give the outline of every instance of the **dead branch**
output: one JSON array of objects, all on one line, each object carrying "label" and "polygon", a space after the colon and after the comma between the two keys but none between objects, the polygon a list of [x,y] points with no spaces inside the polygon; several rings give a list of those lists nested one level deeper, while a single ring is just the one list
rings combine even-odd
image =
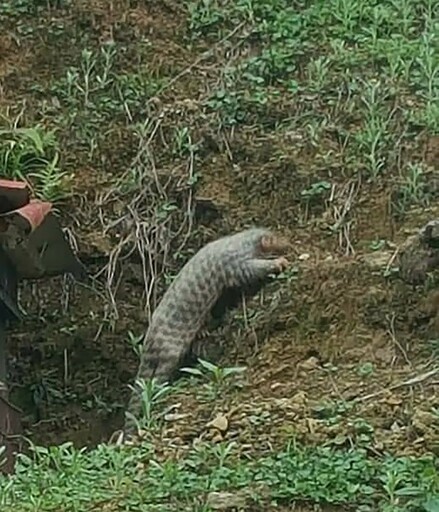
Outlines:
[{"label": "dead branch", "polygon": [[353,399],[354,402],[363,402],[370,399],[375,398],[382,395],[386,393],[403,387],[410,386],[421,383],[439,373],[439,367],[429,371],[402,382],[398,383],[374,393]]}]

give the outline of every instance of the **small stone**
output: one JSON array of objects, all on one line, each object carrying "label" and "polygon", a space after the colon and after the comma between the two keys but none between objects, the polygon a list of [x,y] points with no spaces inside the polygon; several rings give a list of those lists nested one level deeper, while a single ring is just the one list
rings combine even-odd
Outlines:
[{"label": "small stone", "polygon": [[317,369],[319,366],[319,359],[313,356],[308,359],[300,363],[299,365],[302,369],[306,370],[310,370]]},{"label": "small stone", "polygon": [[247,500],[245,496],[241,493],[221,492],[210,492],[207,497],[207,504],[211,509],[216,510],[224,510],[239,509],[246,508],[247,504]]},{"label": "small stone", "polygon": [[385,400],[387,404],[392,405],[400,405],[402,404],[402,400],[401,398],[394,395],[387,397],[386,400]]},{"label": "small stone", "polygon": [[184,418],[188,417],[190,415],[187,413],[172,413],[164,415],[164,419],[166,421],[177,421]]},{"label": "small stone", "polygon": [[213,428],[223,433],[227,431],[229,424],[228,420],[226,416],[222,414],[218,414],[215,418],[206,425],[207,428]]}]

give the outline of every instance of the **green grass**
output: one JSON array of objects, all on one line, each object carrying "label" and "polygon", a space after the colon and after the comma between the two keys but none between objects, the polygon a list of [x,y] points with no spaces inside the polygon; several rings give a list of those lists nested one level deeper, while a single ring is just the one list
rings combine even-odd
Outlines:
[{"label": "green grass", "polygon": [[2,512],[41,511],[74,511],[109,510],[206,511],[211,510],[206,504],[206,495],[213,491],[246,492],[256,507],[259,502],[260,510],[266,510],[263,505],[286,504],[298,499],[327,504],[346,504],[357,510],[414,511],[436,511],[439,504],[439,478],[433,458],[418,459],[386,457],[373,459],[363,450],[337,451],[325,448],[303,448],[292,443],[283,451],[256,458],[239,457],[237,447],[232,444],[211,446],[201,445],[179,460],[158,461],[154,455],[152,447],[146,444],[133,448],[120,448],[102,445],[90,451],[74,449],[70,444],[47,448],[35,448],[33,460],[22,455],[15,477],[0,478],[0,504]]},{"label": "green grass", "polygon": [[[375,183],[380,178],[388,181],[393,175],[394,186],[401,189],[397,199],[397,214],[414,204],[424,204],[429,199],[422,186],[426,172],[421,162],[401,159],[400,147],[411,147],[418,134],[424,132],[433,135],[439,133],[439,67],[437,7],[433,1],[393,0],[325,0],[289,2],[285,0],[239,0],[235,2],[202,0],[190,3],[190,26],[194,38],[204,37],[216,42],[235,26],[242,27],[232,41],[240,46],[242,57],[237,56],[224,68],[220,87],[213,91],[206,103],[207,107],[219,113],[222,126],[257,124],[280,134],[293,130],[301,134],[315,148],[322,150],[332,138],[339,142],[340,153],[327,153],[325,159],[328,166],[341,167],[343,177],[360,176]],[[251,57],[246,56],[246,48],[251,49]]]},{"label": "green grass", "polygon": [[144,63],[131,72],[120,72],[120,66],[124,67],[124,58],[123,49],[112,43],[108,43],[95,50],[83,49],[76,63],[65,71],[65,75],[51,81],[49,90],[36,84],[32,87],[36,93],[45,96],[52,101],[43,102],[43,115],[51,119],[54,124],[65,132],[69,133],[73,140],[83,146],[89,159],[93,158],[99,145],[112,134],[109,125],[116,120],[125,122],[125,117],[129,118],[130,124],[134,124],[134,117],[139,118],[148,114],[147,102],[166,82],[165,78],[152,76],[147,63],[153,50],[148,44],[139,43],[138,50],[144,57]]},{"label": "green grass", "polygon": [[[142,62],[126,72],[126,61],[125,48],[110,42],[95,48],[84,48],[73,59],[73,64],[65,67],[64,73],[50,78],[48,83],[33,82],[29,88],[37,105],[37,112],[33,115],[40,123],[48,124],[61,134],[65,152],[73,147],[77,154],[84,153],[86,158],[90,160],[96,159],[99,148],[116,132],[123,132],[125,128],[134,139],[149,113],[148,102],[167,82],[166,77],[152,75],[148,65],[154,50],[147,42],[138,42],[137,47],[137,58]],[[179,150],[184,151],[188,144],[188,135],[180,133]],[[49,37],[53,45],[62,44],[50,27]],[[33,27],[29,25],[28,29],[32,33]],[[27,131],[35,128],[26,126]],[[38,26],[43,31],[44,26]]]}]

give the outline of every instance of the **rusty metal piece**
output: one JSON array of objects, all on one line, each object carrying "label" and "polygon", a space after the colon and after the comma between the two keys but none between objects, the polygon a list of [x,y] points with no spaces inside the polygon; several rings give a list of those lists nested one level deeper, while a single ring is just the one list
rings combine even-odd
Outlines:
[{"label": "rusty metal piece", "polygon": [[[80,279],[86,279],[87,275],[83,266],[76,257],[65,236],[58,220],[51,211],[52,205],[47,202],[30,199],[30,192],[26,183],[4,180],[0,180],[0,447],[6,447],[6,453],[0,452],[0,472],[9,473],[14,470],[16,453],[19,453],[22,429],[21,422],[21,411],[10,403],[7,382],[6,328],[10,322],[21,318],[21,312],[17,300],[17,288],[19,279],[40,278],[69,273]],[[1,463],[4,456],[6,459],[5,464]]]},{"label": "rusty metal piece", "polygon": [[30,191],[26,183],[9,180],[0,179],[0,214],[2,214],[22,207],[29,203],[30,199]]},{"label": "rusty metal piece", "polygon": [[0,243],[8,257],[13,263],[20,279],[36,279],[69,273],[79,280],[87,280],[87,274],[84,267],[76,257],[63,233],[61,226],[57,218],[51,211],[51,204],[43,201],[31,200],[28,204],[16,210],[0,215]]}]

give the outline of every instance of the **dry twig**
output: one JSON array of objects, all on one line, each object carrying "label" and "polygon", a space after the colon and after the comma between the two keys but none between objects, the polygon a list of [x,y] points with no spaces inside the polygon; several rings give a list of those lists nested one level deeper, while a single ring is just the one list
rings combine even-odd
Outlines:
[{"label": "dry twig", "polygon": [[402,382],[398,383],[374,393],[353,399],[354,402],[363,402],[370,399],[375,398],[382,395],[386,393],[403,387],[410,386],[421,383],[433,376],[439,373],[439,367],[429,371]]}]

